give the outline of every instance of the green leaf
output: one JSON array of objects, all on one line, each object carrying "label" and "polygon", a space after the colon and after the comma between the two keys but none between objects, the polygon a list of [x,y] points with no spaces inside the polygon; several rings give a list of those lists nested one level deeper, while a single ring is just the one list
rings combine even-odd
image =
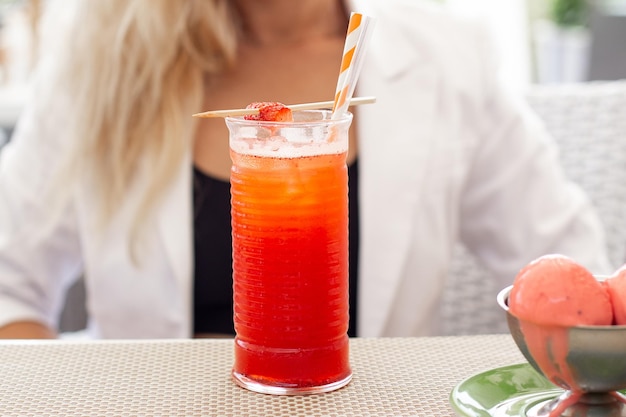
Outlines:
[{"label": "green leaf", "polygon": [[586,0],[553,0],[550,15],[554,22],[558,25],[564,27],[581,26],[585,26],[587,22],[587,5]]}]

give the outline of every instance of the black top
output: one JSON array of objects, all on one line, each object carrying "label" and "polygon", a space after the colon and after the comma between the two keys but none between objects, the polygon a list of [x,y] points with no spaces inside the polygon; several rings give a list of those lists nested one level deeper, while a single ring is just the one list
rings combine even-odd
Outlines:
[{"label": "black top", "polygon": [[[194,334],[209,333],[234,334],[233,313],[232,268],[232,247],[230,205],[230,186],[228,182],[213,178],[194,167],[194,185],[193,189],[194,209],[194,240],[195,262],[194,291]],[[358,260],[359,224],[357,199],[358,185],[358,169],[356,161],[348,167],[349,183],[349,309],[350,317],[348,334],[353,337],[356,331],[357,271]]]}]

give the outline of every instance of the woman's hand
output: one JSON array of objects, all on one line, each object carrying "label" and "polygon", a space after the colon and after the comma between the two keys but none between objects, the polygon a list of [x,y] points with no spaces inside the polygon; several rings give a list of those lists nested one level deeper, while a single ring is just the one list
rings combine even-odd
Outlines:
[{"label": "woman's hand", "polygon": [[0,339],[53,339],[58,338],[56,334],[46,326],[40,323],[31,321],[23,321],[19,322],[11,323],[0,328]]}]

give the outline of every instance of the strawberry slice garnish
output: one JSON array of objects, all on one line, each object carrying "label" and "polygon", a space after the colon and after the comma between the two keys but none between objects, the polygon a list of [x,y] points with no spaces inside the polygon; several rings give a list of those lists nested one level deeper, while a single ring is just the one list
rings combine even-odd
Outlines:
[{"label": "strawberry slice garnish", "polygon": [[244,119],[249,120],[268,121],[287,122],[293,121],[292,111],[282,103],[276,102],[255,102],[248,105],[245,109],[259,109],[259,115],[248,115],[244,116]]}]

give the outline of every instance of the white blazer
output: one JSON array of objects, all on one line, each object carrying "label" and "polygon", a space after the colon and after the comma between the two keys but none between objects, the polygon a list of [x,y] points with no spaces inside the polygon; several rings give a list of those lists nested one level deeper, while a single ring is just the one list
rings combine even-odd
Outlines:
[{"label": "white blazer", "polygon": [[[522,103],[499,89],[486,36],[477,25],[443,14],[439,9],[411,0],[355,0],[347,6],[378,18],[358,87],[359,95],[375,95],[378,103],[358,108],[361,232],[359,291],[359,336],[402,336],[438,334],[438,306],[448,271],[453,245],[460,237],[500,278],[499,286],[509,285],[520,267],[541,254],[558,252],[572,256],[598,274],[610,272],[599,221],[581,190],[566,181],[557,160],[557,150],[537,120]],[[71,100],[50,81],[54,65],[43,65],[37,94],[25,110],[12,141],[0,153],[0,325],[19,319],[39,319],[54,327],[63,302],[63,291],[80,273],[85,275],[92,336],[106,338],[178,338],[191,336],[193,260],[191,153],[186,159],[150,223],[141,266],[134,266],[127,252],[127,240],[137,193],[130,195],[111,226],[103,233],[96,228],[93,191],[86,179],[80,179],[68,208],[53,222],[49,221],[48,202],[42,197],[68,144],[64,134],[63,100]]]}]

